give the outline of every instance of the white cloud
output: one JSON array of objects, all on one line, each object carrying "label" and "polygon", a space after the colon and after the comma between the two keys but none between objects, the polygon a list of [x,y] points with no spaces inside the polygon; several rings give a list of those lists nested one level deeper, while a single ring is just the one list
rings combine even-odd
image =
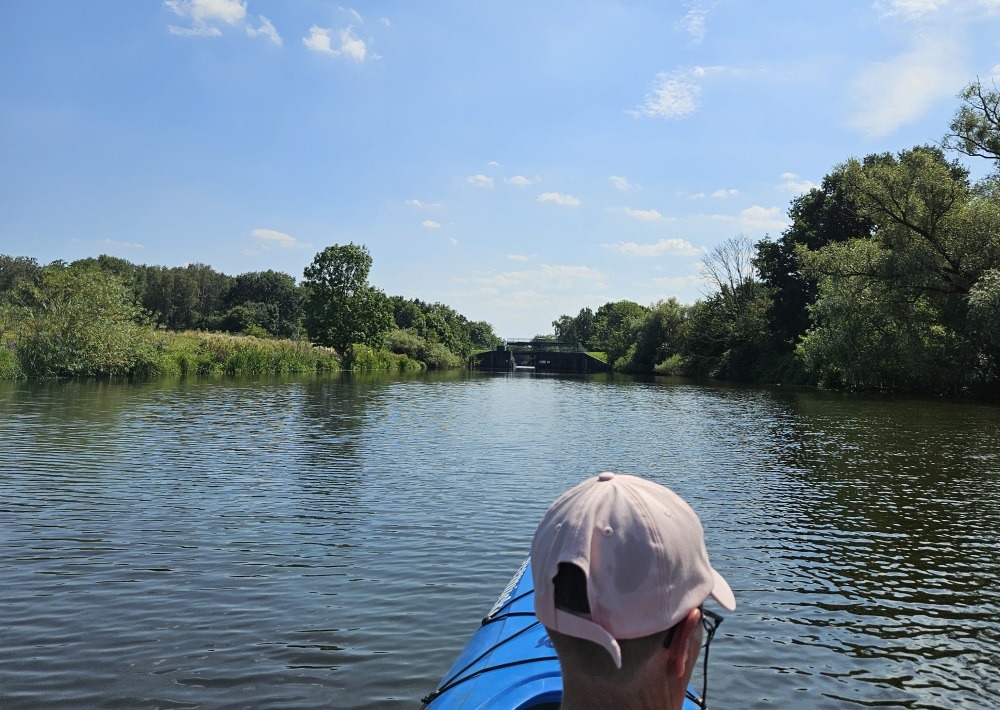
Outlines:
[{"label": "white cloud", "polygon": [[423,227],[431,229],[439,229],[443,226],[440,223],[432,220],[426,220],[421,223]]},{"label": "white cloud", "polygon": [[734,189],[719,189],[712,193],[712,197],[722,199],[738,195],[740,190]]},{"label": "white cloud", "polygon": [[123,242],[114,240],[107,238],[100,241],[102,243],[109,246],[132,249],[143,249],[144,245],[132,242]]},{"label": "white cloud", "polygon": [[526,262],[530,261],[532,257],[527,255],[517,254],[509,254],[506,259],[522,262]]},{"label": "white cloud", "polygon": [[705,67],[697,66],[692,69],[684,71],[678,70],[669,73],[661,72],[655,77],[652,89],[646,95],[643,104],[627,112],[634,117],[663,118],[668,119],[683,118],[698,110],[703,80],[707,77],[724,72],[739,75],[739,71],[719,66]]},{"label": "white cloud", "polygon": [[663,215],[655,209],[645,210],[634,209],[626,206],[623,211],[629,216],[646,221],[657,221],[663,219]]},{"label": "white cloud", "polygon": [[468,177],[467,182],[472,185],[479,188],[490,189],[494,188],[494,178],[481,174],[477,174]]},{"label": "white cloud", "polygon": [[364,41],[355,36],[351,27],[338,30],[339,46],[335,48],[332,43],[331,34],[331,29],[314,26],[310,27],[310,36],[303,38],[303,42],[310,50],[333,56],[346,56],[358,62],[364,61],[367,57],[367,46]]},{"label": "white cloud", "polygon": [[223,22],[234,25],[244,19],[246,12],[246,0],[166,0],[163,5],[180,17],[190,20],[197,24],[208,24],[214,22]]},{"label": "white cloud", "polygon": [[257,239],[260,246],[265,249],[275,246],[281,248],[290,248],[294,249],[311,248],[311,244],[300,242],[293,237],[285,233],[279,231],[267,229],[253,229],[250,235]]},{"label": "white cloud", "polygon": [[539,292],[554,290],[565,290],[575,288],[582,284],[601,284],[608,278],[604,273],[586,266],[551,265],[541,264],[538,269],[479,275],[466,278],[456,278],[457,283],[471,283],[479,286],[500,289],[506,288],[529,289]]},{"label": "white cloud", "polygon": [[442,203],[426,203],[417,198],[413,198],[404,202],[408,205],[424,209],[437,209],[442,207]]},{"label": "white cloud", "polygon": [[500,164],[496,161],[490,161],[486,164],[488,168],[489,167],[494,167],[499,168]]},{"label": "white cloud", "polygon": [[626,254],[647,257],[654,257],[666,255],[699,256],[706,251],[702,248],[696,248],[689,242],[682,239],[673,238],[669,239],[662,239],[655,243],[649,244],[641,244],[634,242],[620,242],[616,244],[601,244],[602,247]]},{"label": "white cloud", "polygon": [[692,36],[693,40],[698,44],[704,39],[706,32],[706,22],[709,14],[714,8],[717,3],[713,0],[695,0],[688,5],[688,9],[682,20],[678,21],[678,27]]},{"label": "white cloud", "polygon": [[459,242],[456,238],[453,237],[449,239],[451,246],[456,247],[458,246]]},{"label": "white cloud", "polygon": [[789,223],[786,217],[780,208],[776,207],[766,208],[755,205],[741,211],[737,220],[744,228],[760,230],[779,230],[785,228]]},{"label": "white cloud", "polygon": [[180,36],[218,37],[222,35],[221,30],[215,27],[206,26],[180,27],[173,25],[168,25],[168,31],[172,34]]},{"label": "white cloud", "polygon": [[917,19],[927,14],[934,12],[948,4],[950,0],[876,0],[875,7],[882,15],[887,17],[900,16],[906,19]]},{"label": "white cloud", "polygon": [[523,188],[541,182],[541,178],[537,176],[530,178],[521,175],[517,175],[510,178],[505,178],[505,182]]},{"label": "white cloud", "polygon": [[700,84],[696,82],[690,73],[676,71],[669,74],[662,72],[655,79],[653,88],[646,96],[643,104],[634,111],[631,115],[659,118],[681,118],[691,114],[697,109],[701,88]]},{"label": "white cloud", "polygon": [[921,36],[919,46],[893,60],[875,64],[864,71],[854,84],[854,102],[858,108],[849,123],[852,128],[873,139],[890,134],[901,126],[920,118],[937,100],[952,99],[968,78],[960,58],[963,53],[955,40],[943,34],[937,37]]},{"label": "white cloud", "polygon": [[261,26],[256,29],[247,24],[247,32],[250,37],[263,36],[267,38],[274,44],[278,46],[282,46],[282,39],[274,26],[269,19],[261,15],[259,18],[261,22]]},{"label": "white cloud", "polygon": [[632,189],[638,189],[640,186],[629,183],[627,179],[621,176],[611,175],[609,180],[615,188],[624,191]]},{"label": "white cloud", "polygon": [[800,194],[805,193],[820,186],[808,180],[802,179],[798,174],[787,172],[780,176],[783,181],[778,187],[783,190],[796,194]]},{"label": "white cloud", "polygon": [[538,201],[547,202],[551,202],[559,205],[568,206],[579,206],[581,203],[579,199],[571,195],[554,192],[546,192],[538,196]]},{"label": "white cloud", "polygon": [[364,22],[363,18],[358,11],[352,8],[346,8],[342,7],[338,8],[351,16],[354,21],[360,24]]}]

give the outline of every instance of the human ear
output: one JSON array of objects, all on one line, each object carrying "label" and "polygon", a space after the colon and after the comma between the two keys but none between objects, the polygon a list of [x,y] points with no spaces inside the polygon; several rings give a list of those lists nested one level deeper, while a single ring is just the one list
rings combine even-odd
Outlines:
[{"label": "human ear", "polygon": [[690,646],[693,642],[700,646],[700,638],[698,634],[701,621],[701,611],[695,607],[675,626],[673,638],[668,648],[663,650],[667,655],[666,661],[667,671],[670,676],[680,678],[684,676],[689,667]]}]

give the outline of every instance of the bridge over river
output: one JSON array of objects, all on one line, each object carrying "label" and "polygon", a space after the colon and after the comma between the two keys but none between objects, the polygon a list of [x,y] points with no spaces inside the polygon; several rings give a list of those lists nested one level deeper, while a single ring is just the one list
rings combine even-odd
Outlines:
[{"label": "bridge over river", "polygon": [[586,374],[607,372],[611,369],[607,364],[581,349],[574,343],[528,338],[513,338],[491,350],[472,356],[470,365],[475,369],[484,371],[503,372],[523,368],[533,368],[536,373]]}]

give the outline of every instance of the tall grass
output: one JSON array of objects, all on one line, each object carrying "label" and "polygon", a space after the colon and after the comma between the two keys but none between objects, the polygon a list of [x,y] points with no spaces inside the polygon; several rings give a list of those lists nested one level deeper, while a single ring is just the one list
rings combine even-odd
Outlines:
[{"label": "tall grass", "polygon": [[340,359],[332,349],[313,346],[306,342],[283,339],[279,340],[194,331],[176,333],[160,332],[156,337],[162,349],[155,374],[166,375],[211,375],[215,374],[240,375],[284,374],[312,372],[334,372],[341,369]]},{"label": "tall grass", "polygon": [[404,354],[399,354],[386,350],[375,350],[366,345],[357,343],[348,347],[344,360],[345,369],[358,370],[407,371],[415,371],[424,369],[424,364]]}]

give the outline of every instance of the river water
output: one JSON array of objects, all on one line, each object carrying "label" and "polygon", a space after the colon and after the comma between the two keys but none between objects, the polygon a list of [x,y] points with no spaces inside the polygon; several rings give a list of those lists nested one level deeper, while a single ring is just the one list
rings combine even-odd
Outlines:
[{"label": "river water", "polygon": [[702,516],[713,563],[731,583],[739,599],[712,646],[709,697],[714,708],[974,708],[1000,706],[1000,408],[986,405],[611,377],[569,378],[451,373],[439,376],[189,380],[133,385],[98,383],[0,384],[0,704],[1,708],[413,708],[434,687],[528,551],[533,528],[552,499],[585,477],[606,469],[644,474],[677,490]]}]

